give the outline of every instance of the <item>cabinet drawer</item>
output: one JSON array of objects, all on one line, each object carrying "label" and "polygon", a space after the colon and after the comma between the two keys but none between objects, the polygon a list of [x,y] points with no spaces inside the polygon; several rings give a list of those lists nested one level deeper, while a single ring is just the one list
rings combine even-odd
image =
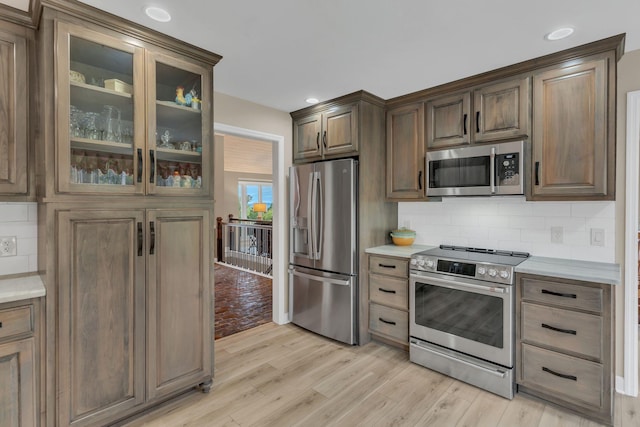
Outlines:
[{"label": "cabinet drawer", "polygon": [[530,278],[523,278],[521,283],[523,299],[561,306],[598,312],[602,312],[603,302],[603,298],[602,289],[595,287],[590,287]]},{"label": "cabinet drawer", "polygon": [[32,312],[32,306],[25,306],[23,307],[13,308],[4,310],[0,310],[0,339],[2,339],[26,333],[30,333],[33,332]]},{"label": "cabinet drawer", "polygon": [[603,404],[602,388],[603,380],[603,366],[598,363],[592,362],[532,346],[522,343],[521,383],[528,387],[541,389],[558,397],[567,399],[581,405],[585,405],[589,407],[602,408]]},{"label": "cabinet drawer", "polygon": [[371,302],[369,317],[370,321],[369,326],[371,332],[378,332],[408,343],[408,312],[402,311],[372,303]]},{"label": "cabinet drawer", "polygon": [[386,257],[370,256],[369,261],[369,271],[371,272],[405,278],[408,278],[408,261],[403,259],[388,258]]},{"label": "cabinet drawer", "polygon": [[378,275],[376,274],[369,274],[369,293],[371,301],[382,304],[396,307],[401,309],[408,310],[408,283],[407,279],[402,279]]},{"label": "cabinet drawer", "polygon": [[542,306],[522,302],[521,316],[522,320],[522,340],[573,352],[600,360],[602,359],[602,318],[598,316],[561,309]]}]

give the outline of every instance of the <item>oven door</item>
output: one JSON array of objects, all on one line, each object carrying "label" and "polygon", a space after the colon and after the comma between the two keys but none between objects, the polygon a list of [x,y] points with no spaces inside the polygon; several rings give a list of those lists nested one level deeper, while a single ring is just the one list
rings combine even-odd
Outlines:
[{"label": "oven door", "polygon": [[514,313],[515,296],[513,286],[496,284],[470,279],[465,279],[439,274],[412,271],[410,283],[410,336],[454,350],[507,367],[513,367]]},{"label": "oven door", "polygon": [[427,196],[458,196],[491,195],[495,190],[494,158],[495,147],[479,146],[428,152],[426,158]]}]

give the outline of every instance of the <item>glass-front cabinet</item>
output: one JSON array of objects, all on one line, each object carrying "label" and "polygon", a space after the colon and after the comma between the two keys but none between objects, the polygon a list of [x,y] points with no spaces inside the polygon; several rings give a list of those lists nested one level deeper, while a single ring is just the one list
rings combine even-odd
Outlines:
[{"label": "glass-front cabinet", "polygon": [[205,66],[142,47],[119,38],[64,22],[57,22],[57,91],[56,192],[63,193],[183,195],[197,196],[209,193],[211,127],[211,73]]}]

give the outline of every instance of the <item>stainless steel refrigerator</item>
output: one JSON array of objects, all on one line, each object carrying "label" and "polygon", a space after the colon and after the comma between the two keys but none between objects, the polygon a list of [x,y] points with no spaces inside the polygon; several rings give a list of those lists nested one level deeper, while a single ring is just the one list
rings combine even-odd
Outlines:
[{"label": "stainless steel refrigerator", "polygon": [[290,167],[290,256],[289,260],[290,316],[293,323],[327,337],[350,344],[357,344],[357,273],[358,269],[357,254],[357,161],[349,158]]}]

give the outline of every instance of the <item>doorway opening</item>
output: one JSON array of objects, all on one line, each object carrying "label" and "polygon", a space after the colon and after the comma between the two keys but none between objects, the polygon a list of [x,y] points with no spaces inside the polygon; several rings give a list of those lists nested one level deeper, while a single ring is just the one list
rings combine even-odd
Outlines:
[{"label": "doorway opening", "polygon": [[[284,176],[282,164],[284,157],[283,137],[216,123],[214,127],[215,135],[214,156],[215,160],[214,173],[214,216],[223,220],[225,224],[217,223],[216,237],[226,231],[235,241],[230,244],[227,235],[226,246],[217,244],[214,253],[215,261],[222,261],[227,254],[228,264],[236,264],[235,268],[215,262],[215,339],[272,321],[276,323],[285,323],[283,286],[279,286],[284,276],[283,263],[284,236],[282,228],[285,213],[280,204],[284,190]],[[273,266],[266,271],[256,268],[256,259],[262,260],[266,255]],[[267,242],[256,242],[264,232],[266,227],[270,237]]]}]

